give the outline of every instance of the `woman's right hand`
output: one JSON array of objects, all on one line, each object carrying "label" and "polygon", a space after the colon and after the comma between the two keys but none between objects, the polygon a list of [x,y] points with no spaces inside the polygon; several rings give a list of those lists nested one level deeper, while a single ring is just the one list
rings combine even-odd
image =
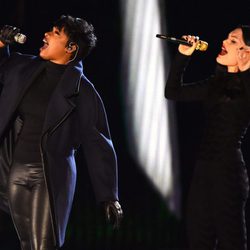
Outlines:
[{"label": "woman's right hand", "polygon": [[199,41],[199,37],[197,36],[185,35],[181,37],[183,38],[189,43],[193,45],[191,46],[189,46],[180,44],[178,48],[178,50],[181,54],[189,56],[191,56],[195,50],[197,46]]},{"label": "woman's right hand", "polygon": [[15,35],[20,31],[19,29],[13,26],[7,25],[6,25],[2,27],[0,31],[0,47],[4,47],[5,45],[14,43],[15,39]]}]

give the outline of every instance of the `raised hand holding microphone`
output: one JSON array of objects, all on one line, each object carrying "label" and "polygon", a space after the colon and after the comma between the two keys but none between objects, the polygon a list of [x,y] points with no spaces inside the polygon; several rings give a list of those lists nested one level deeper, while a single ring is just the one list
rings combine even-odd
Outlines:
[{"label": "raised hand holding microphone", "polygon": [[[192,36],[183,36],[182,39],[178,39],[174,37],[172,37],[165,35],[160,34],[156,34],[156,37],[159,38],[164,39],[168,41],[176,44],[183,45],[190,47],[192,47],[193,43],[191,40]],[[193,36],[195,40],[195,42],[197,41],[195,48],[197,50],[202,51],[206,51],[208,47],[208,43],[204,41],[201,40],[200,41],[198,36]]]},{"label": "raised hand holding microphone", "polygon": [[0,31],[0,47],[2,47],[8,44],[11,44],[15,42],[23,44],[26,40],[26,36],[20,33],[20,29],[17,28],[9,25],[5,25]]},{"label": "raised hand holding microphone", "polygon": [[180,44],[178,48],[178,51],[182,54],[189,56],[193,54],[193,53],[196,49],[198,45],[199,41],[199,37],[197,36],[185,35],[181,37],[186,40],[190,45],[186,45]]}]

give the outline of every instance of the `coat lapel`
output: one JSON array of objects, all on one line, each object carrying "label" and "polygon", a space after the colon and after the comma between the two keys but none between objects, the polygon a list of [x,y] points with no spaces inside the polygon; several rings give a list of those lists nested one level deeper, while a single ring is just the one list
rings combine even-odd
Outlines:
[{"label": "coat lapel", "polygon": [[79,62],[73,65],[69,65],[66,69],[63,75],[54,92],[51,97],[47,110],[44,124],[43,129],[43,134],[47,132],[52,133],[65,121],[75,108],[75,104],[73,100],[74,97],[79,94],[80,83],[82,74],[82,64],[83,63]]}]

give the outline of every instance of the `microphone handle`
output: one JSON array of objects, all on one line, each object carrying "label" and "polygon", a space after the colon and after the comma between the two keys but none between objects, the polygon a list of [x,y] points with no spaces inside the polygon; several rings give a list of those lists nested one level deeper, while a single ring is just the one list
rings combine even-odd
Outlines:
[{"label": "microphone handle", "polygon": [[[165,35],[159,34],[157,34],[156,37],[167,40],[168,41],[178,44],[181,44],[192,47],[192,44],[183,39],[177,39],[173,37],[169,37]],[[201,51],[206,51],[208,47],[208,43],[204,41],[200,40],[199,40],[197,44],[195,49]]]},{"label": "microphone handle", "polygon": [[156,37],[159,38],[164,39],[171,42],[178,44],[180,44],[188,46],[192,47],[191,46],[193,45],[188,42],[182,39],[178,39],[173,37],[164,36],[166,35],[157,34]]}]

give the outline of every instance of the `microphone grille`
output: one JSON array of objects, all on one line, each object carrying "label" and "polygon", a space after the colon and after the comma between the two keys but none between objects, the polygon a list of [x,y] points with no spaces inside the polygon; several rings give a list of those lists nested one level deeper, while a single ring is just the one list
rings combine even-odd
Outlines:
[{"label": "microphone grille", "polygon": [[14,38],[17,43],[24,44],[25,43],[27,38],[24,34],[18,33]]},{"label": "microphone grille", "polygon": [[202,51],[206,51],[208,47],[208,43],[204,41],[200,40],[198,43],[197,47],[196,45],[196,50]]}]

